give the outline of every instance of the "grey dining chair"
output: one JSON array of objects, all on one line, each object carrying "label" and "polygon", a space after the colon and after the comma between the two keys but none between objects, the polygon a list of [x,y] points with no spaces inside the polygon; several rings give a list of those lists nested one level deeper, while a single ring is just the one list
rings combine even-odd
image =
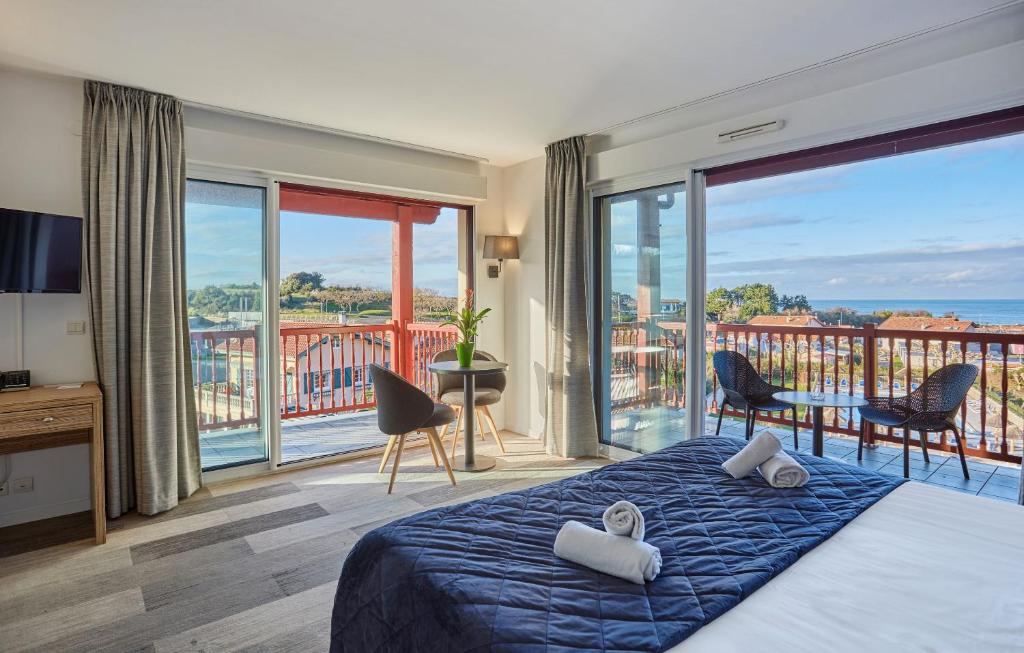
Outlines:
[{"label": "grey dining chair", "polygon": [[[489,408],[500,401],[508,380],[504,371],[478,376],[475,381],[475,391],[474,400],[477,430],[480,437],[484,439],[484,424],[490,430],[502,453],[507,453]],[[451,447],[451,454],[454,458],[463,418],[463,406],[465,401],[463,380],[460,375],[450,374],[437,374],[438,398],[445,404],[452,406],[457,416]],[[452,349],[439,352],[433,358],[433,362],[444,362],[457,360],[456,350]],[[489,361],[493,362],[497,360],[494,356],[484,351],[478,350],[474,352],[474,360]],[[447,425],[441,432],[442,440],[447,432]]]},{"label": "grey dining chair", "polygon": [[387,493],[392,494],[407,436],[412,433],[419,432],[426,434],[436,467],[442,463],[453,486],[457,482],[436,428],[451,423],[456,417],[454,410],[445,404],[435,403],[431,397],[400,376],[377,364],[369,364],[370,374],[377,406],[377,418],[380,431],[390,436],[377,473],[383,473],[391,453],[396,451]]}]

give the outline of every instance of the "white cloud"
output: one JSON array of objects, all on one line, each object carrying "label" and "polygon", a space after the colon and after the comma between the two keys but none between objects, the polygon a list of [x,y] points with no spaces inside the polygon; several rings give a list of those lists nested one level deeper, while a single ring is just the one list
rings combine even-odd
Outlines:
[{"label": "white cloud", "polygon": [[804,223],[805,219],[795,216],[784,216],[772,214],[756,214],[756,215],[728,218],[714,218],[710,216],[707,229],[708,233],[718,233],[794,225]]}]

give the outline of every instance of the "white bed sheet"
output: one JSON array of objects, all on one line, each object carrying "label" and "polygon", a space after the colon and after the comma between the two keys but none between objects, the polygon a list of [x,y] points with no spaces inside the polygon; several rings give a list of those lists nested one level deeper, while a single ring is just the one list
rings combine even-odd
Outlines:
[{"label": "white bed sheet", "polygon": [[669,651],[673,653],[797,651],[832,653],[851,651],[1024,651],[1024,507],[913,482],[900,486],[741,603]]}]

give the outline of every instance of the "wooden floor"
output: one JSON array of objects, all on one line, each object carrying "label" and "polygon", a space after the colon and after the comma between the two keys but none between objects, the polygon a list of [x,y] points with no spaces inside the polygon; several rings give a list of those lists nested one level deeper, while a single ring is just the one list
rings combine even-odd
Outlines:
[{"label": "wooden floor", "polygon": [[[451,487],[442,471],[435,469],[427,448],[407,450],[393,496],[386,495],[387,478],[376,473],[379,459],[365,459],[207,487],[174,510],[154,518],[126,517],[112,522],[108,543],[97,547],[87,543],[67,544],[0,559],[0,652],[23,651],[324,651],[329,639],[329,617],[341,565],[349,549],[363,533],[403,515],[551,481],[597,467],[607,461],[557,459],[543,454],[538,441],[507,434],[505,440],[509,453],[500,457],[497,469],[481,474],[457,473],[458,487]],[[496,447],[489,441],[477,450],[497,456]]]}]

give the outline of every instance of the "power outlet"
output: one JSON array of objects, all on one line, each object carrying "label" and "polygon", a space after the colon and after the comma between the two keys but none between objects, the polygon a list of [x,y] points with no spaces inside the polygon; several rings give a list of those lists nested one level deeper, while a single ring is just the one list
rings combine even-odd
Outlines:
[{"label": "power outlet", "polygon": [[33,477],[22,477],[24,478],[14,479],[11,483],[13,493],[17,494],[20,493],[28,493],[34,491],[34,481]]},{"label": "power outlet", "polygon": [[5,482],[0,485],[0,497],[7,496],[10,490],[10,482]]}]

